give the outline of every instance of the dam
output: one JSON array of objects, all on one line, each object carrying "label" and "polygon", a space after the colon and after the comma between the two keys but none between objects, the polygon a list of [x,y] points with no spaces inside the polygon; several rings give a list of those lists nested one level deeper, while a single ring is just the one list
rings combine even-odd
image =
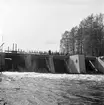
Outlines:
[{"label": "dam", "polygon": [[103,60],[98,57],[92,56],[78,55],[74,55],[68,56],[70,55],[53,54],[32,54],[26,53],[28,54],[21,53],[15,52],[17,51],[13,51],[11,52],[1,52],[0,55],[0,70],[1,72],[5,71],[9,71],[16,72],[14,71],[21,72],[32,72],[47,73],[51,73],[55,74],[59,73],[74,74],[103,74],[104,72],[104,64]]}]

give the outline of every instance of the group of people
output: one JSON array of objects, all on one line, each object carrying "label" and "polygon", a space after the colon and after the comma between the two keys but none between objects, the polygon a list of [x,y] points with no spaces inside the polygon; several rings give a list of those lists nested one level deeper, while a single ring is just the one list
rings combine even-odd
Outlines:
[{"label": "group of people", "polygon": [[26,54],[26,53],[39,55],[66,55],[63,53],[59,52],[55,51],[57,52],[52,52],[51,50],[47,51],[25,51],[21,50],[15,51],[8,50],[10,51],[6,50],[5,51],[5,52],[12,53],[21,53]]},{"label": "group of people", "polygon": [[65,54],[55,51],[57,52],[52,52],[50,49],[49,51],[45,52],[47,51],[29,51],[28,53],[32,54],[41,55],[63,55]]}]

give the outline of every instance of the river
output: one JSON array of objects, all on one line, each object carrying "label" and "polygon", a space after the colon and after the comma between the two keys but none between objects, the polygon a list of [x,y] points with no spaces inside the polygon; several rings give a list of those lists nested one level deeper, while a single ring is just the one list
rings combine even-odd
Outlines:
[{"label": "river", "polygon": [[30,73],[6,73],[6,72],[1,76],[0,83],[0,100],[1,104],[0,105],[103,105],[104,103],[104,76],[102,75],[93,75],[71,74],[48,74]]}]

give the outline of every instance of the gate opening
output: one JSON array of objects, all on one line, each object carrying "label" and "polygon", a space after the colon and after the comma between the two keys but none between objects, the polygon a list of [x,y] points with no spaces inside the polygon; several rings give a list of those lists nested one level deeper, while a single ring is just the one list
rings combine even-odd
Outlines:
[{"label": "gate opening", "polygon": [[54,66],[56,74],[57,73],[68,73],[67,66],[64,60],[63,59],[59,59],[53,58]]},{"label": "gate opening", "polygon": [[36,60],[37,64],[37,68],[36,72],[44,73],[48,73],[49,72],[49,68],[47,66],[46,59],[44,58],[39,58]]},{"label": "gate opening", "polygon": [[101,72],[96,68],[95,64],[95,60],[91,60],[87,59],[85,61],[86,73],[91,74],[100,74]]}]

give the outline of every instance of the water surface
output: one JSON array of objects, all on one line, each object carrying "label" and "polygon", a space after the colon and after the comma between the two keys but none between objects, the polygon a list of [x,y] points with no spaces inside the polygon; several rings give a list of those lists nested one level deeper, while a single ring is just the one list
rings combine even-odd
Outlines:
[{"label": "water surface", "polygon": [[81,75],[61,74],[46,74],[30,73],[26,73],[22,74],[18,73],[3,73],[6,75],[2,76],[2,80],[0,84],[0,92],[1,92],[0,96],[1,100],[0,102],[6,102],[7,105],[48,105],[103,105],[104,103],[104,76],[102,75]]}]

